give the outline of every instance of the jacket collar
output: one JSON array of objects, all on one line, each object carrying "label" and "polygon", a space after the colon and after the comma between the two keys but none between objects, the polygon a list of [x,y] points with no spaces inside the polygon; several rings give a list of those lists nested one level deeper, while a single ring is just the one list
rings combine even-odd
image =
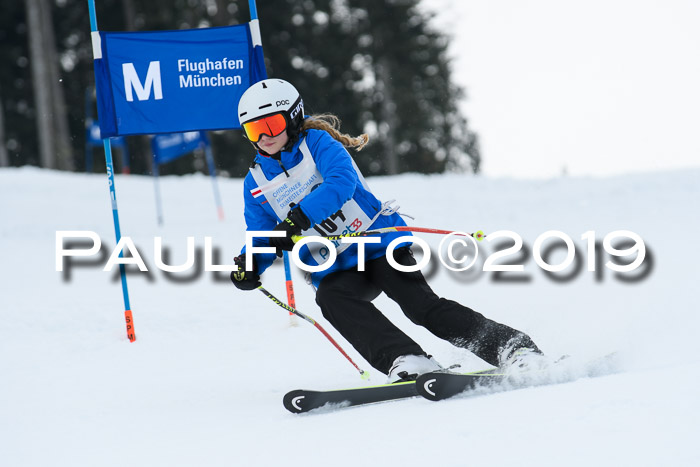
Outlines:
[{"label": "jacket collar", "polygon": [[294,155],[298,153],[299,147],[304,139],[306,135],[302,133],[289,151],[280,151],[279,153],[272,155],[267,155],[258,150],[255,158],[255,162],[262,164],[274,163],[276,166],[280,161],[284,164],[288,162],[292,162],[295,158]]}]

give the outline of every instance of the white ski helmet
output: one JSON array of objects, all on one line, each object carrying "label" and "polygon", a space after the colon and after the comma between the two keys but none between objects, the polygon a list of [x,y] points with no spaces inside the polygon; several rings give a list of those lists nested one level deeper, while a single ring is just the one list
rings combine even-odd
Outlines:
[{"label": "white ski helmet", "polygon": [[303,101],[297,89],[290,83],[280,79],[273,78],[260,81],[250,86],[243,94],[238,105],[238,115],[241,126],[245,123],[278,113],[283,114],[287,123],[287,133],[291,140],[295,140],[300,130],[304,117],[304,110]]}]

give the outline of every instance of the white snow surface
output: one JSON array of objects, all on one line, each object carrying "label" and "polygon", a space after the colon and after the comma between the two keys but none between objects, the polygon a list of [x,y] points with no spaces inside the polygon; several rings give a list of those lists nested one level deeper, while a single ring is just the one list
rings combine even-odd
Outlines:
[{"label": "white snow surface", "polygon": [[[435,403],[421,398],[303,415],[289,414],[280,403],[284,394],[291,389],[331,389],[383,383],[385,377],[374,369],[325,321],[299,271],[294,273],[297,308],[320,322],[373,378],[367,383],[312,325],[301,320],[291,327],[288,313],[256,291],[243,292],[205,272],[188,283],[174,283],[155,267],[153,238],[158,235],[173,252],[169,264],[184,263],[188,235],[202,248],[206,235],[221,252],[219,263],[230,263],[244,241],[241,180],[219,179],[227,219],[218,221],[209,178],[202,175],[162,178],[165,226],[157,226],[152,179],[140,175],[115,177],[122,234],[133,239],[151,272],[130,274],[128,282],[137,338],[133,344],[126,337],[121,286],[114,272],[102,272],[102,263],[72,269],[70,281],[56,270],[56,231],[96,231],[110,254],[115,244],[106,176],[55,172],[33,168],[0,169],[0,284],[3,302],[0,312],[0,466],[210,466],[509,465],[530,466],[590,465],[683,466],[700,465],[696,440],[700,427],[698,329],[700,324],[697,293],[700,169],[600,178],[560,178],[530,181],[458,175],[406,175],[368,179],[372,188],[381,199],[397,199],[403,211],[416,217],[412,225],[445,229],[517,232],[531,250],[537,236],[554,229],[572,237],[584,266],[569,282],[555,283],[535,264],[531,252],[524,261],[528,283],[496,283],[491,272],[460,282],[441,265],[429,281],[437,293],[471,307],[493,319],[527,332],[547,354],[585,361],[617,351],[617,371],[602,376],[518,390],[476,395]],[[586,244],[580,236],[591,229],[599,240],[614,230],[630,230],[642,236],[654,263],[647,278],[628,284],[604,267],[600,278],[586,270]],[[375,303],[442,364],[460,363],[465,370],[488,367],[464,349],[457,349],[410,322],[390,300],[381,296]],[[281,299],[286,297],[281,264],[263,274],[264,285]],[[440,236],[420,234],[436,247]]]}]

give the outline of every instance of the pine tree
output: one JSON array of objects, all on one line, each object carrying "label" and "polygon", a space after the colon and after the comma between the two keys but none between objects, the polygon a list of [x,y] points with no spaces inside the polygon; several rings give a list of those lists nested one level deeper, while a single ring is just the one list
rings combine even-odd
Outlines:
[{"label": "pine tree", "polygon": [[476,135],[470,130],[458,107],[463,91],[453,83],[447,54],[448,38],[429,28],[429,17],[417,9],[418,0],[351,0],[328,2],[320,0],[299,2],[287,0],[288,15],[280,15],[280,5],[265,5],[260,11],[265,53],[269,63],[269,75],[288,79],[299,89],[307,104],[307,111],[337,113],[343,121],[343,128],[351,133],[369,132],[373,139],[369,146],[355,157],[364,173],[371,174],[389,174],[413,171],[427,173],[469,169],[478,172],[480,160]]},{"label": "pine tree", "polygon": [[2,102],[2,94],[0,88],[0,167],[6,167],[10,165],[9,158],[6,146],[5,127],[5,123],[4,110]]},{"label": "pine tree", "polygon": [[59,73],[51,8],[51,3],[35,0],[26,0],[27,23],[29,28],[29,39],[30,59],[36,103],[37,134],[39,142],[40,158],[42,167],[70,170],[74,168],[72,149],[69,140],[68,127],[66,123],[66,107]]},{"label": "pine tree", "polygon": [[[292,81],[304,97],[308,113],[333,112],[341,118],[343,131],[353,134],[368,132],[373,138],[365,150],[352,154],[366,175],[408,172],[439,172],[456,169],[478,171],[480,162],[477,139],[458,107],[464,91],[454,84],[447,52],[448,38],[430,28],[430,17],[417,8],[418,0],[278,0],[257,2],[268,75]],[[18,2],[4,2],[0,16],[1,59],[12,67],[0,70],[0,85],[2,89],[9,154],[12,164],[39,163],[35,123],[39,91],[33,93],[24,6]],[[55,34],[54,38],[68,114],[69,129],[77,166],[81,167],[85,136],[84,126],[87,89],[95,83],[86,0],[46,1],[53,6]],[[180,29],[245,23],[249,18],[247,2],[239,0],[215,0],[204,2],[185,0],[154,0],[147,2],[128,0],[100,0],[96,3],[100,30],[107,31]],[[217,165],[232,176],[243,176],[254,152],[239,130],[210,133]],[[151,154],[144,138],[129,137],[133,173],[148,173]],[[191,171],[193,164],[182,162],[174,171]]]}]

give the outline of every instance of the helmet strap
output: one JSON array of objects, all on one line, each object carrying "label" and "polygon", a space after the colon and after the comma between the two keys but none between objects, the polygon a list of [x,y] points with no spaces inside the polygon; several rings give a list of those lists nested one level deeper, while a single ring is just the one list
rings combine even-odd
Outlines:
[{"label": "helmet strap", "polygon": [[288,128],[287,130],[288,140],[287,144],[281,149],[281,151],[285,151],[287,152],[291,151],[294,145],[297,141],[300,133],[298,129],[297,130],[293,130]]}]

